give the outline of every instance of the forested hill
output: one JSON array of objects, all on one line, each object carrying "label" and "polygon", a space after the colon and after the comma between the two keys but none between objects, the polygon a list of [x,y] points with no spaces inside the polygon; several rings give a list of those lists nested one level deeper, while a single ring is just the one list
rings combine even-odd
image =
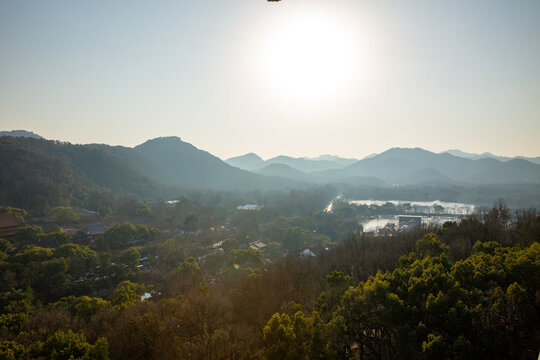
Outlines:
[{"label": "forested hill", "polygon": [[93,144],[89,145],[74,145],[69,143],[39,139],[6,136],[0,138],[0,165],[2,169],[0,179],[2,186],[0,190],[0,204],[35,209],[45,205],[76,204],[88,205],[96,195],[105,192],[130,195],[140,198],[147,197],[158,197],[163,186],[183,188],[210,188],[223,190],[258,189],[275,189],[304,186],[299,182],[291,180],[254,174],[232,167],[212,155],[174,137],[150,140],[134,148]]},{"label": "forested hill", "polygon": [[130,166],[105,151],[87,146],[37,139],[28,138],[0,137],[0,181],[2,185],[0,189],[0,203],[27,208],[38,209],[45,206],[63,204],[88,204],[95,195],[106,190],[141,196],[152,196],[157,195],[159,188],[156,182],[144,176]]}]

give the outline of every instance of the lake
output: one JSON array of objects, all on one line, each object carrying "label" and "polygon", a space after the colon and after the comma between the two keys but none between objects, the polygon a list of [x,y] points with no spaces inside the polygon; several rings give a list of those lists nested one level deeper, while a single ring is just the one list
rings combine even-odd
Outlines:
[{"label": "lake", "polygon": [[[422,225],[427,225],[431,224],[440,225],[447,221],[459,221],[465,216],[475,213],[475,205],[455,202],[446,202],[438,200],[432,201],[415,201],[393,200],[355,200],[345,199],[341,193],[327,205],[325,212],[332,212],[334,204],[341,201],[356,205],[375,206],[382,206],[389,203],[395,206],[401,206],[402,214],[413,215],[422,215]],[[364,228],[365,232],[376,231],[383,228],[389,223],[398,224],[398,215],[383,215],[364,219],[359,222]]]}]

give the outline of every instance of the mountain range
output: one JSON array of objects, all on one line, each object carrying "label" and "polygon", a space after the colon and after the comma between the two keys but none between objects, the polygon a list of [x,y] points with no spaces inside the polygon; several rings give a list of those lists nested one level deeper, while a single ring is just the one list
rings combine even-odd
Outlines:
[{"label": "mountain range", "polygon": [[435,153],[419,148],[392,148],[382,153],[371,155],[361,160],[343,159],[338,157],[308,158],[296,158],[281,156],[265,160],[252,153],[242,156],[232,158],[225,160],[228,164],[259,174],[278,176],[304,181],[323,183],[331,182],[370,185],[390,185],[435,184],[439,185],[454,184],[540,183],[540,165],[524,158],[510,158],[503,160],[498,159],[493,156],[478,156],[474,158],[454,155],[449,152]]},{"label": "mountain range", "polygon": [[455,156],[462,157],[475,160],[486,158],[492,158],[501,161],[506,161],[514,159],[521,159],[529,161],[540,165],[540,157],[522,157],[524,156],[511,157],[501,156],[495,155],[489,152],[485,152],[481,154],[470,153],[464,152],[460,150],[455,149],[453,150],[447,150],[442,153],[448,153]]},{"label": "mountain range", "polygon": [[225,161],[176,137],[163,137],[149,140],[133,148],[100,144],[76,145],[64,142],[46,140],[31,132],[17,131],[0,137],[0,184],[0,204],[28,206],[46,198],[50,205],[90,200],[95,189],[134,195],[138,197],[157,197],[164,188],[172,189],[267,190],[306,188],[328,183],[384,187],[398,185],[436,185],[440,186],[494,184],[540,184],[540,165],[522,158],[503,160],[491,156],[475,158],[454,155],[449,152],[435,153],[419,148],[395,148],[358,160],[325,155],[315,158],[299,158],[280,156],[266,160],[252,153],[229,159]]}]

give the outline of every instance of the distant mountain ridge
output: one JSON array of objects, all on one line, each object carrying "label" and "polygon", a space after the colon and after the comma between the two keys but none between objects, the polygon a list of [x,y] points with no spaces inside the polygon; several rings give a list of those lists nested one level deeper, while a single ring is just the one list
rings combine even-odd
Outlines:
[{"label": "distant mountain ridge", "polygon": [[500,183],[540,183],[540,165],[523,160],[513,160],[505,162],[494,159],[482,159],[474,160],[456,156],[446,153],[437,154],[420,148],[393,148],[367,159],[362,160],[344,169],[346,172],[378,177],[392,184],[451,183],[493,184]]},{"label": "distant mountain ridge", "polygon": [[[500,157],[501,161],[489,153],[467,157],[467,153],[456,150],[437,154],[420,148],[393,148],[379,154],[372,154],[360,160],[345,159],[329,155],[323,155],[316,158],[295,158],[282,155],[265,161],[253,153],[225,160],[232,165],[257,173],[269,174],[299,180],[321,183],[358,183],[368,185],[363,182],[376,183],[380,186],[394,184],[408,185],[415,184],[445,185],[460,184],[540,183],[540,166],[526,159],[520,159],[525,162],[517,162],[509,158]],[[336,162],[337,158],[341,163]]]},{"label": "distant mountain ridge", "polygon": [[304,159],[310,160],[321,161],[330,161],[341,165],[346,166],[350,165],[358,161],[360,159],[350,158],[343,158],[335,155],[325,154],[324,154],[317,157],[312,158],[308,157],[304,157]]},{"label": "distant mountain ridge", "polygon": [[264,160],[254,153],[249,153],[247,154],[231,158],[224,160],[229,164],[244,170],[255,172],[258,172],[270,164],[277,164],[286,165],[302,172],[309,172],[343,168],[356,162],[358,159],[349,159],[327,154],[319,156],[315,158],[303,157],[298,158],[282,155],[272,158]]},{"label": "distant mountain ridge", "polygon": [[447,150],[441,153],[448,153],[455,156],[476,160],[481,159],[488,158],[492,158],[501,161],[508,161],[512,159],[523,159],[540,165],[540,156],[536,157],[529,157],[519,156],[513,157],[501,156],[495,155],[489,152],[485,152],[481,154],[470,153],[461,151],[462,150],[454,149],[452,150]]}]

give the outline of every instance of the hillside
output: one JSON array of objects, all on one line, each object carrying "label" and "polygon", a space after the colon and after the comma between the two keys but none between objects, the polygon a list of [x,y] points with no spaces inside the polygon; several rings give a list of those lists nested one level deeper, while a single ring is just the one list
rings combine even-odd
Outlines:
[{"label": "hillside", "polygon": [[300,183],[292,180],[274,177],[268,177],[251,173],[232,166],[209,153],[199,149],[177,137],[163,137],[149,140],[133,149],[151,161],[155,171],[149,176],[163,184],[173,186],[199,188],[210,188],[222,190],[235,190],[274,189],[304,186]]},{"label": "hillside", "polygon": [[474,176],[471,180],[477,183],[487,182],[488,178],[490,183],[540,183],[540,166],[522,159],[513,159],[489,168]]},{"label": "hillside", "polygon": [[87,204],[92,201],[93,193],[105,191],[139,197],[158,197],[164,187],[227,190],[263,190],[305,187],[301,182],[284,178],[254,174],[231,166],[205,151],[200,150],[176,137],[162,138],[150,140],[134,148],[97,144],[79,145],[39,139],[6,136],[0,138],[0,164],[3,170],[0,176],[2,187],[0,191],[0,204],[8,204],[12,206],[35,207],[36,202],[46,200],[51,206],[74,203]]},{"label": "hillside", "polygon": [[93,194],[107,190],[123,194],[131,194],[139,196],[156,196],[159,191],[156,183],[138,172],[115,157],[101,150],[86,146],[29,138],[1,137],[0,142],[0,165],[2,169],[0,176],[2,186],[0,192],[0,203],[15,206],[36,208],[44,204],[53,206],[74,203],[84,204],[92,201]]}]

